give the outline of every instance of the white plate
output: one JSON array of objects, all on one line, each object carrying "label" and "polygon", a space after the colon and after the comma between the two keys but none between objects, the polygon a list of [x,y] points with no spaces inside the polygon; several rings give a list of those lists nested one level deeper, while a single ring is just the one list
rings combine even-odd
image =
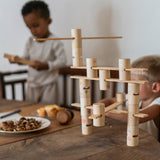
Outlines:
[{"label": "white plate", "polygon": [[[37,121],[41,121],[42,123],[41,122],[41,127],[38,128],[33,130],[19,131],[5,131],[0,129],[0,132],[3,133],[9,133],[13,134],[22,133],[28,133],[37,131],[42,130],[48,127],[49,127],[49,126],[51,123],[48,119],[39,117],[24,117],[28,119],[33,118]],[[12,119],[13,121],[18,120],[20,119]]]}]

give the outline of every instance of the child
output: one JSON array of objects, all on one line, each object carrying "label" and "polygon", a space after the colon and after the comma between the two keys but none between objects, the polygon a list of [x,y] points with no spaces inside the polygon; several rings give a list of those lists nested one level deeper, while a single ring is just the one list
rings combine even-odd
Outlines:
[{"label": "child", "polygon": [[[140,123],[139,127],[145,130],[151,134],[158,139],[158,129],[159,125],[160,109],[160,56],[156,55],[151,55],[149,56],[145,56],[140,58],[133,62],[132,67],[135,68],[148,68],[148,72],[132,72],[131,75],[131,79],[134,80],[145,80],[149,81],[149,83],[140,85],[140,92],[139,90],[140,98],[140,105],[139,103],[140,108],[139,113],[144,113],[150,115],[146,118],[139,118]],[[109,112],[105,114],[107,115],[106,116],[119,120],[126,122],[127,122],[127,114],[118,114],[110,112]],[[115,98],[112,98],[108,99],[104,99],[99,102],[104,103],[107,106],[115,102],[116,100]]]},{"label": "child", "polygon": [[66,58],[64,50],[63,45],[60,41],[56,40],[52,41],[35,41],[32,39],[37,38],[55,38],[55,35],[50,32],[49,27],[52,21],[50,17],[48,6],[45,2],[41,1],[37,0],[39,1],[30,1],[26,3],[23,7],[21,11],[24,21],[26,25],[29,29],[30,30],[32,35],[28,40],[26,44],[25,51],[23,57],[24,58],[34,61],[33,65],[29,66],[28,75],[28,85],[26,97],[28,101],[35,102],[41,102],[47,104],[57,104],[58,102],[57,83],[58,73],[53,73],[53,70],[55,70],[65,66],[66,62]]}]

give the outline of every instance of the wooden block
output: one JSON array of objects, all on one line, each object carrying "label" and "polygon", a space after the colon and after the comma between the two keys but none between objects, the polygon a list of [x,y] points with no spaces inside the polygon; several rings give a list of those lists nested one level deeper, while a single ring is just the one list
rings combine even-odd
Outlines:
[{"label": "wooden block", "polygon": [[136,104],[134,105],[138,104],[139,106],[140,97],[138,93],[136,94],[128,94],[128,104],[134,104],[132,105]]},{"label": "wooden block", "polygon": [[139,104],[128,104],[128,113],[133,113],[134,114],[139,112]]},{"label": "wooden block", "polygon": [[99,77],[100,81],[99,82],[100,86],[100,90],[106,90],[110,89],[110,83],[104,80],[110,78],[110,71],[108,70],[99,70]]},{"label": "wooden block", "polygon": [[82,58],[80,57],[72,57],[72,62],[73,66],[76,66],[74,67],[78,66],[82,66],[83,65]]},{"label": "wooden block", "polygon": [[130,80],[131,78],[131,76],[130,71],[128,71],[124,70],[130,68],[130,59],[119,59],[119,79],[122,80]]},{"label": "wooden block", "polygon": [[96,127],[100,126],[104,126],[105,124],[105,104],[103,103],[94,103],[93,106],[93,116],[96,115],[97,115],[96,118],[93,119],[93,126],[98,126]]},{"label": "wooden block", "polygon": [[82,48],[82,44],[81,35],[81,29],[72,29],[71,31],[71,35],[74,39],[72,41],[72,47],[75,48]]},{"label": "wooden block", "polygon": [[139,127],[137,126],[127,126],[127,145],[130,146],[138,146],[139,142]]},{"label": "wooden block", "polygon": [[73,66],[83,66],[82,57],[82,46],[81,33],[81,29],[72,29],[71,32],[71,34],[74,39],[72,41],[72,60]]},{"label": "wooden block", "polygon": [[82,48],[77,48],[73,47],[72,50],[72,57],[82,57]]},{"label": "wooden block", "polygon": [[128,111],[128,118],[127,125],[132,126],[138,126],[139,124],[139,118],[135,117],[133,113],[129,113]]},{"label": "wooden block", "polygon": [[128,83],[128,94],[134,95],[132,94],[136,95],[139,95],[139,84],[135,83]]},{"label": "wooden block", "polygon": [[122,110],[123,106],[124,105],[122,105],[125,100],[125,93],[116,93],[116,100],[117,102],[121,102],[122,104],[117,107],[118,110]]},{"label": "wooden block", "polygon": [[90,93],[91,95],[90,90],[90,81],[89,80],[81,79],[79,80],[80,92],[80,98],[90,98]]},{"label": "wooden block", "polygon": [[91,104],[91,98],[80,98],[80,103],[81,107],[84,107],[92,105]]},{"label": "wooden block", "polygon": [[89,117],[90,115],[90,110],[86,107],[81,107],[81,111],[80,109],[81,113],[81,116],[85,117]]},{"label": "wooden block", "polygon": [[82,135],[88,135],[92,134],[92,125],[83,125],[82,123],[82,129],[81,127],[82,131]]},{"label": "wooden block", "polygon": [[95,58],[88,58],[86,59],[87,73],[87,77],[90,78],[96,78],[98,76],[97,71],[98,70],[94,70],[91,68],[97,66],[97,59]]}]

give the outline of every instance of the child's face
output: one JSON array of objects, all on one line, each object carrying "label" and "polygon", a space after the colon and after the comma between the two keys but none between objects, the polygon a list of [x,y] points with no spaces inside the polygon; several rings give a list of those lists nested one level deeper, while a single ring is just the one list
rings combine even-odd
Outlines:
[{"label": "child's face", "polygon": [[[152,84],[151,84],[145,83],[147,84],[140,84],[140,89],[139,93],[141,101],[142,100],[146,100],[150,99],[153,95],[152,88]],[[131,74],[131,79],[134,80],[146,80],[146,78],[142,75],[135,74]]]},{"label": "child's face", "polygon": [[37,38],[47,38],[49,35],[49,31],[48,26],[51,22],[51,19],[45,19],[41,17],[33,12],[31,13],[30,13],[27,15],[23,17],[25,23],[30,30],[33,36],[35,36]]}]

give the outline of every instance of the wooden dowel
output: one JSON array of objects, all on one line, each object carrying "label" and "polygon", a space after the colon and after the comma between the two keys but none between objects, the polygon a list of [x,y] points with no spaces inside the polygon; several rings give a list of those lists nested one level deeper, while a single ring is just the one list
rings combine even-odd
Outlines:
[{"label": "wooden dowel", "polygon": [[[53,40],[73,40],[76,38],[72,37],[67,37],[69,38],[36,38],[32,40],[37,41]],[[122,38],[122,36],[114,36],[116,37],[112,36],[114,37],[81,37],[81,39],[115,39]]]},{"label": "wooden dowel", "polygon": [[[119,68],[113,67],[92,67],[92,69],[97,70],[119,70]],[[128,69],[124,69],[127,71],[140,71],[145,72],[143,71],[148,71],[148,69],[146,68],[130,68]],[[86,66],[77,67],[71,66],[71,68],[76,69],[86,69]]]},{"label": "wooden dowel", "polygon": [[108,112],[113,109],[117,107],[123,103],[121,102],[116,102],[106,107],[105,108],[105,112]]},{"label": "wooden dowel", "polygon": [[99,80],[99,78],[89,78],[85,76],[70,76],[70,78],[79,79],[94,80]]},{"label": "wooden dowel", "polygon": [[101,117],[103,115],[99,114],[95,114],[88,117],[90,119],[96,119]]},{"label": "wooden dowel", "polygon": [[86,106],[87,109],[93,109],[93,106]]},{"label": "wooden dowel", "polygon": [[40,41],[51,40],[74,40],[76,38],[72,37],[68,37],[70,38],[36,38],[32,40],[36,41]]},{"label": "wooden dowel", "polygon": [[80,104],[78,103],[72,103],[71,106],[78,107],[80,107]]},{"label": "wooden dowel", "polygon": [[119,114],[128,114],[128,112],[124,110],[120,110],[115,109],[111,110],[108,112]]},{"label": "wooden dowel", "polygon": [[97,70],[119,70],[119,68],[111,67],[92,67],[92,69]]},{"label": "wooden dowel", "polygon": [[117,82],[131,83],[140,84],[145,84],[149,82],[147,81],[138,81],[126,80],[112,79],[105,79],[106,81]]},{"label": "wooden dowel", "polygon": [[142,113],[141,113],[134,114],[134,117],[141,118],[145,118],[149,116],[150,115]]},{"label": "wooden dowel", "polygon": [[74,67],[76,66],[71,66],[72,69],[86,69],[87,67],[86,66]]},{"label": "wooden dowel", "polygon": [[129,71],[139,71],[144,72],[149,70],[146,68],[129,68],[124,70]]},{"label": "wooden dowel", "polygon": [[81,37],[81,39],[118,39],[123,37],[121,36],[113,36],[109,37]]}]

